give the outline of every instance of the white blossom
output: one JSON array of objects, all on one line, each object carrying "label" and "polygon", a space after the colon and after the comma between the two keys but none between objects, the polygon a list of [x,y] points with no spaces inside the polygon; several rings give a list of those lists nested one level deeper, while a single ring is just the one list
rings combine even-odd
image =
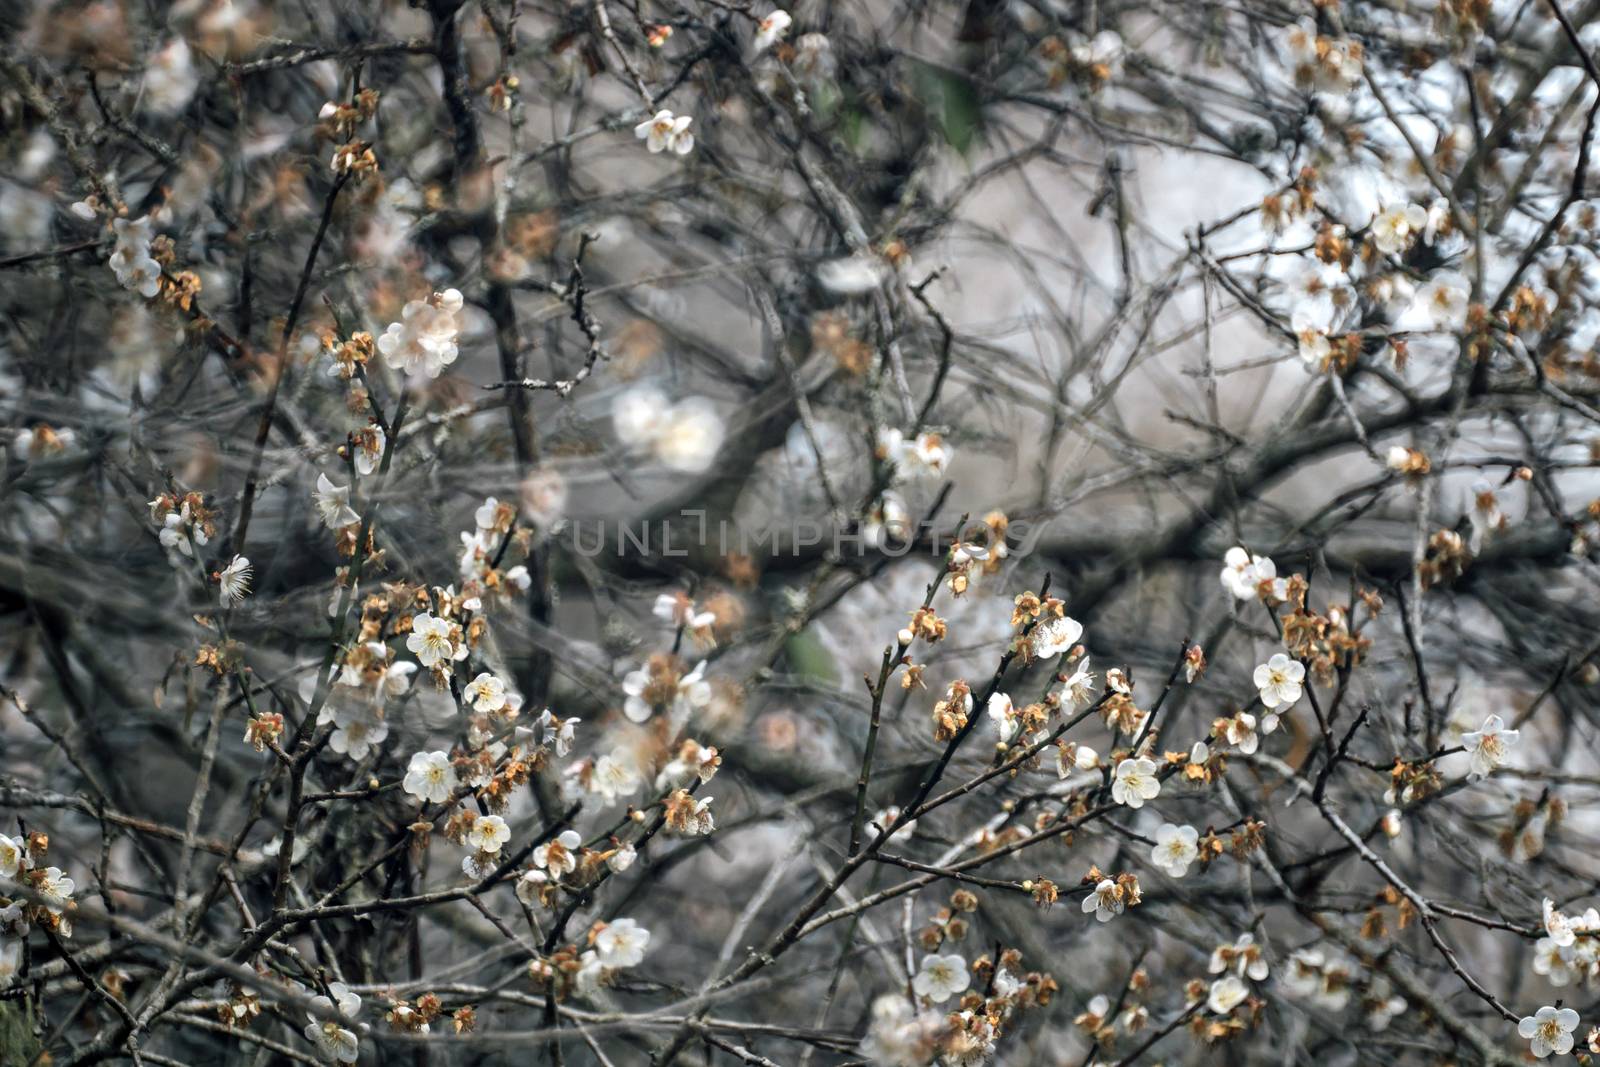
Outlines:
[{"label": "white blossom", "polygon": [[560,878],[576,869],[576,853],[581,845],[582,838],[576,831],[569,829],[564,831],[555,838],[536,847],[532,854],[532,860],[536,867],[547,870],[552,878]]},{"label": "white blossom", "polygon": [[[359,1055],[358,1035],[341,1023],[354,1023],[361,1007],[362,999],[342,983],[334,982],[328,988],[333,997],[319,996],[312,998],[312,1003],[319,1011],[307,1013],[310,1020],[305,1029],[306,1036],[326,1060],[334,1062],[355,1063]],[[337,1018],[326,1018],[327,1013],[335,1013]]]},{"label": "white blossom", "polygon": [[1099,766],[1099,756],[1095,749],[1081,743],[1068,743],[1058,746],[1057,755],[1058,777],[1065,780],[1074,770],[1085,771],[1092,770]]},{"label": "white blossom", "polygon": [[253,570],[248,558],[236,555],[225,569],[218,573],[220,603],[225,607],[243,600],[250,593]]},{"label": "white blossom", "polygon": [[962,955],[953,954],[930,954],[924,957],[918,972],[913,978],[912,986],[915,993],[938,1005],[969,988],[971,978],[970,971]]},{"label": "white blossom", "polygon": [[1233,967],[1236,973],[1257,982],[1265,981],[1269,974],[1269,965],[1263,952],[1255,942],[1253,934],[1246,932],[1230,945],[1222,945],[1213,950],[1208,963],[1208,973],[1219,974]]},{"label": "white blossom", "polygon": [[193,97],[200,83],[200,76],[194,66],[191,49],[183,37],[174,37],[171,41],[150,55],[146,65],[140,104],[143,109],[162,117],[174,117],[183,111]]},{"label": "white blossom", "polygon": [[1466,282],[1458,275],[1447,273],[1439,273],[1430,278],[1416,293],[1416,301],[1429,317],[1436,328],[1453,331],[1461,328],[1465,323],[1470,297],[1470,290]]},{"label": "white blossom", "polygon": [[412,300],[403,305],[401,322],[391,323],[377,341],[377,347],[390,368],[410,375],[423,374],[430,378],[437,378],[445,367],[455,361],[459,353],[458,338],[461,326],[460,315],[464,302],[460,291],[452,288],[431,294],[426,300]]},{"label": "white blossom", "polygon": [[653,154],[668,150],[683,156],[693,150],[695,142],[694,134],[688,129],[693,120],[690,116],[676,116],[671,110],[663,109],[650,118],[635,126],[635,137],[645,141],[648,151]]},{"label": "white blossom", "polygon": [[1086,708],[1093,700],[1094,675],[1090,669],[1090,657],[1086,655],[1076,663],[1073,674],[1068,677],[1064,684],[1065,693],[1075,708],[1080,709]]},{"label": "white blossom", "polygon": [[1295,704],[1302,697],[1305,666],[1283,653],[1276,653],[1264,664],[1258,665],[1253,676],[1263,706],[1268,709],[1286,708]]},{"label": "white blossom", "polygon": [[56,866],[50,866],[45,869],[34,884],[33,888],[43,900],[46,909],[54,915],[60,916],[69,904],[75,889],[75,882]]},{"label": "white blossom", "polygon": [[1551,937],[1543,937],[1536,942],[1533,953],[1532,968],[1535,973],[1546,977],[1552,986],[1561,987],[1568,985],[1574,976],[1574,971],[1571,965],[1574,955],[1571,945],[1564,946],[1559,944]]},{"label": "white blossom", "polygon": [[1207,999],[1207,1010],[1219,1015],[1228,1015],[1249,996],[1249,988],[1242,980],[1233,975],[1228,975],[1211,983]]},{"label": "white blossom", "polygon": [[368,706],[341,706],[330,711],[335,728],[328,740],[328,746],[331,751],[357,761],[365,759],[371,749],[387,738],[389,725],[376,709]]},{"label": "white blossom", "polygon": [[1137,810],[1147,801],[1156,798],[1160,792],[1161,787],[1155,762],[1145,757],[1126,758],[1116,766],[1112,782],[1112,795],[1115,802]]},{"label": "white blossom", "polygon": [[594,946],[601,963],[607,967],[622,968],[635,966],[642,961],[651,939],[651,933],[632,919],[624,917],[609,921],[594,937]]},{"label": "white blossom", "polygon": [[637,768],[632,760],[616,754],[605,754],[595,761],[589,781],[591,790],[601,796],[609,805],[619,798],[633,794],[643,784]]},{"label": "white blossom", "polygon": [[507,706],[507,687],[505,681],[490,672],[482,672],[464,687],[463,697],[468,700],[477,712],[499,712]]},{"label": "white blossom", "polygon": [[1389,255],[1400,255],[1404,253],[1428,224],[1428,211],[1419,205],[1407,203],[1393,204],[1378,213],[1371,224],[1370,233],[1376,246],[1382,252]]},{"label": "white blossom", "polygon": [[[1224,556],[1224,567],[1220,576],[1222,585],[1238,600],[1254,600],[1260,596],[1260,589],[1262,581],[1271,582],[1273,594],[1277,599],[1285,599],[1286,587],[1282,579],[1278,579],[1274,562],[1268,557],[1250,554],[1244,547],[1234,546]],[[1283,587],[1283,595],[1278,591]]]},{"label": "white blossom", "polygon": [[403,782],[405,792],[424,802],[442,803],[447,800],[459,784],[449,757],[444,751],[416,752],[411,756]]},{"label": "white blossom", "polygon": [[996,692],[990,696],[986,708],[987,716],[996,729],[999,741],[1003,743],[1009,742],[1016,737],[1021,727],[1020,716],[1009,695],[1002,692]]},{"label": "white blossom", "polygon": [[760,21],[753,43],[755,53],[759,54],[767,50],[784,36],[792,24],[791,16],[784,10],[779,9],[773,11]]},{"label": "white blossom", "polygon": [[350,488],[333,482],[324,474],[319,473],[314,502],[324,524],[328,529],[338,529],[359,522],[360,518],[350,506]]},{"label": "white blossom", "polygon": [[825,261],[819,264],[816,271],[818,281],[824,288],[842,295],[857,295],[869,292],[879,287],[890,274],[889,266],[879,257],[863,253],[845,258]]},{"label": "white blossom", "polygon": [[1553,1055],[1565,1055],[1572,1049],[1574,1042],[1573,1032],[1579,1024],[1579,1014],[1571,1008],[1558,1009],[1552,1006],[1543,1006],[1532,1016],[1522,1018],[1517,1026],[1518,1035],[1530,1041],[1530,1050],[1534,1056],[1541,1059]]},{"label": "white blossom", "polygon": [[1151,854],[1152,863],[1174,878],[1182,878],[1187,872],[1189,867],[1198,856],[1198,831],[1192,826],[1167,823],[1158,830]]},{"label": "white blossom", "polygon": [[[1048,659],[1066,652],[1076,645],[1083,633],[1082,625],[1070,617],[1060,616],[1047,619],[1036,626],[1029,635],[1029,641],[1035,658]],[[1080,667],[1087,672],[1087,660]]]},{"label": "white blossom", "polygon": [[577,716],[559,719],[547,708],[540,715],[538,725],[542,732],[540,744],[553,749],[557,756],[564,757],[570,754],[575,738],[576,725],[583,720]]},{"label": "white blossom", "polygon": [[1082,912],[1087,913],[1094,913],[1097,921],[1104,923],[1109,921],[1124,910],[1123,894],[1114,880],[1107,878],[1100,881],[1082,901]]},{"label": "white blossom", "polygon": [[703,397],[692,397],[670,404],[662,393],[650,386],[638,386],[618,396],[612,407],[613,427],[624,447],[649,449],[668,469],[688,473],[697,473],[708,468],[720,449],[726,432],[724,424],[711,401]]},{"label": "white blossom", "polygon": [[23,840],[19,837],[10,837],[0,833],[0,876],[15,879],[27,866],[27,855]]},{"label": "white blossom", "polygon": [[413,653],[424,668],[432,668],[457,658],[457,651],[451,637],[452,627],[448,620],[423,612],[412,619],[412,632],[407,636],[406,648]]},{"label": "white blossom", "polygon": [[497,815],[487,815],[476,818],[466,834],[466,843],[480,853],[498,853],[502,846],[510,839],[510,830],[503,818]]},{"label": "white blossom", "polygon": [[915,437],[908,440],[901,431],[892,427],[878,429],[877,438],[877,451],[880,457],[893,467],[897,478],[930,480],[942,477],[947,470],[952,457],[951,450],[940,434],[929,431],[919,431]]},{"label": "white blossom", "polygon": [[1509,751],[1519,740],[1521,731],[1507,728],[1501,716],[1490,714],[1479,730],[1462,734],[1462,742],[1470,756],[1472,777],[1486,777],[1505,762]]}]

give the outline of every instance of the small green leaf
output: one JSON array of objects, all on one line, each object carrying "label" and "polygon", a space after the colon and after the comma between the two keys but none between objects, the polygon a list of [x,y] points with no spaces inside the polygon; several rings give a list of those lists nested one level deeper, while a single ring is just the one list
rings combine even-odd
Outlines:
[{"label": "small green leaf", "polygon": [[913,65],[913,82],[917,96],[949,145],[964,155],[970,150],[981,121],[981,114],[977,92],[972,82],[962,74],[918,63]]},{"label": "small green leaf", "polygon": [[819,639],[807,630],[788,637],[783,650],[791,672],[819,686],[834,687],[838,682],[838,673],[835,659]]}]

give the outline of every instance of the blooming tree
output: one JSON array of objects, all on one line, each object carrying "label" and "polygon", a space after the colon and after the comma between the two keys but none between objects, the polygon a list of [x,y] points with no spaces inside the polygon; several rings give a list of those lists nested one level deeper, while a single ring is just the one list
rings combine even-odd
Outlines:
[{"label": "blooming tree", "polygon": [[1600,673],[1600,324],[1591,148],[1600,107],[1600,2],[1338,1],[750,5],[722,0],[120,4],[42,0],[20,6],[0,55],[0,446],[0,1062],[721,1064],[1496,1064],[1600,1056],[1600,870],[1592,847]]}]

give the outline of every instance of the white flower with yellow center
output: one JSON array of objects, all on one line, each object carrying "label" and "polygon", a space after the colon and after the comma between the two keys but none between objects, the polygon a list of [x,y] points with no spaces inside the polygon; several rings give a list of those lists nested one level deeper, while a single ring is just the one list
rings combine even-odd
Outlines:
[{"label": "white flower with yellow center", "polygon": [[1255,669],[1253,680],[1258,689],[1263,706],[1269,709],[1292,706],[1302,697],[1305,666],[1283,653],[1277,653]]},{"label": "white flower with yellow center", "polygon": [[932,954],[924,957],[919,971],[912,981],[913,989],[918,996],[924,997],[934,1004],[942,1003],[951,997],[965,991],[970,985],[970,971],[963,957],[954,953],[942,955]]},{"label": "white flower with yellow center", "polygon": [[1518,1025],[1518,1035],[1530,1041],[1530,1050],[1534,1056],[1541,1059],[1553,1055],[1564,1055],[1572,1050],[1574,1042],[1573,1032],[1580,1022],[1579,1014],[1574,1009],[1543,1006],[1532,1016],[1522,1018]]},{"label": "white flower with yellow center", "polygon": [[634,966],[641,962],[651,939],[651,933],[631,918],[619,918],[608,923],[595,935],[594,944],[599,960],[604,966],[618,968]]},{"label": "white flower with yellow center", "polygon": [[689,116],[675,116],[671,110],[663,109],[634,128],[636,137],[645,141],[648,151],[654,155],[668,149],[679,155],[685,155],[694,148],[695,136],[687,130],[693,119]]},{"label": "white flower with yellow center", "polygon": [[1174,878],[1182,878],[1198,855],[1198,833],[1193,826],[1180,826],[1168,823],[1163,825],[1157,833],[1151,855],[1153,863]]},{"label": "white flower with yellow center", "polygon": [[1501,716],[1490,714],[1479,730],[1462,734],[1462,742],[1471,758],[1471,776],[1480,778],[1487,776],[1504,763],[1511,747],[1519,741],[1520,731],[1507,728]]},{"label": "white flower with yellow center", "polygon": [[451,637],[452,626],[448,621],[425,612],[414,617],[411,634],[407,638],[407,649],[416,655],[423,668],[431,668],[454,659],[456,649]]},{"label": "white flower with yellow center", "polygon": [[1081,906],[1084,913],[1094,913],[1097,921],[1104,923],[1109,921],[1124,910],[1124,893],[1113,879],[1102,879],[1083,900]]},{"label": "white flower with yellow center", "polygon": [[442,803],[447,800],[459,783],[447,753],[440,751],[415,753],[411,756],[403,784],[407,793],[425,802]]},{"label": "white flower with yellow center", "polygon": [[476,819],[466,835],[466,843],[480,853],[497,853],[510,837],[510,830],[504,819],[497,815],[486,815]]},{"label": "white flower with yellow center", "polygon": [[1156,798],[1160,792],[1161,785],[1157,775],[1156,763],[1147,758],[1140,757],[1125,759],[1117,765],[1112,784],[1112,795],[1115,802],[1137,810],[1147,801]]}]

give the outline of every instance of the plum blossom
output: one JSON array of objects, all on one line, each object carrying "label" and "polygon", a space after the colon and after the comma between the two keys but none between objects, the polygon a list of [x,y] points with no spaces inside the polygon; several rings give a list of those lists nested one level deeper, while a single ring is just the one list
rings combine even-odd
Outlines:
[{"label": "plum blossom", "polygon": [[1082,902],[1081,909],[1086,914],[1093,913],[1098,921],[1102,923],[1107,922],[1124,911],[1125,904],[1124,900],[1125,894],[1115,881],[1107,877],[1098,882]]},{"label": "plum blossom", "polygon": [[872,1020],[861,1050],[871,1063],[885,1067],[921,1067],[933,1061],[946,1029],[946,1016],[937,1012],[920,1012],[901,994],[886,994],[873,1001]]},{"label": "plum blossom", "polygon": [[1380,1032],[1386,1030],[1395,1017],[1404,1013],[1408,1005],[1404,997],[1394,993],[1389,980],[1380,973],[1372,977],[1361,1001],[1369,1031]]},{"label": "plum blossom", "polygon": [[1559,945],[1553,938],[1545,937],[1540,939],[1535,943],[1532,966],[1535,973],[1546,977],[1552,986],[1560,987],[1568,985],[1574,976],[1574,970],[1571,964],[1574,954],[1571,947]]},{"label": "plum blossom", "polygon": [[922,431],[909,441],[900,430],[892,427],[878,429],[876,448],[877,455],[892,467],[897,478],[922,479],[936,479],[945,475],[952,457],[951,450],[939,433]]},{"label": "plum blossom", "polygon": [[192,51],[183,37],[174,37],[171,41],[150,55],[146,65],[143,87],[140,103],[142,108],[156,115],[170,118],[181,113],[193,97],[200,83],[200,76],[194,67]]},{"label": "plum blossom", "polygon": [[986,708],[986,714],[995,727],[1000,743],[1007,743],[1016,737],[1021,727],[1019,711],[1013,703],[1009,695],[1002,692],[996,692],[989,698]]},{"label": "plum blossom", "polygon": [[169,552],[192,558],[194,553],[190,530],[181,514],[177,512],[171,512],[166,515],[161,529],[158,534],[158,540]]},{"label": "plum blossom", "polygon": [[463,690],[463,697],[471,702],[474,710],[481,712],[499,712],[507,707],[509,694],[504,680],[489,672],[480,672]]},{"label": "plum blossom", "polygon": [[1476,778],[1486,777],[1505,762],[1509,751],[1519,740],[1521,731],[1507,728],[1501,716],[1490,714],[1479,730],[1462,734],[1462,743],[1470,755],[1471,765],[1470,776]]},{"label": "plum blossom", "polygon": [[15,879],[21,871],[27,868],[27,853],[22,839],[0,834],[0,876]]},{"label": "plum blossom", "polygon": [[437,666],[447,665],[449,661],[461,657],[452,639],[452,625],[448,620],[425,612],[414,617],[412,621],[412,631],[407,638],[406,647],[416,656],[423,667],[431,669]]},{"label": "plum blossom", "polygon": [[457,340],[461,328],[460,313],[465,302],[459,290],[452,288],[431,294],[427,299],[412,300],[403,305],[401,322],[391,323],[377,341],[377,347],[390,368],[410,375],[423,374],[430,378],[437,378],[445,367],[455,361],[459,353]]},{"label": "plum blossom", "polygon": [[121,285],[147,299],[154,298],[160,290],[161,266],[151,255],[152,220],[146,216],[138,219],[119,218],[112,221],[115,240],[114,248],[108,262]]},{"label": "plum blossom", "polygon": [[588,776],[588,788],[603,798],[608,804],[637,791],[643,783],[636,765],[631,759],[621,754],[611,753],[603,755],[595,761]]},{"label": "plum blossom", "polygon": [[878,498],[863,520],[860,535],[867,546],[874,549],[882,548],[891,538],[902,541],[907,537],[911,519],[910,513],[902,497],[892,490],[885,490]]},{"label": "plum blossom", "polygon": [[686,718],[696,710],[704,708],[710,703],[712,692],[710,684],[704,680],[705,660],[698,663],[692,671],[678,678],[674,667],[652,660],[640,669],[630,672],[623,679],[623,689],[625,694],[624,715],[635,723],[645,723],[659,707],[667,707],[674,717]]},{"label": "plum blossom", "polygon": [[1428,211],[1418,204],[1402,203],[1388,206],[1378,213],[1371,224],[1370,231],[1373,241],[1380,251],[1389,255],[1402,255],[1428,225]]},{"label": "plum blossom", "polygon": [[634,966],[641,962],[651,940],[651,932],[639,925],[636,920],[624,917],[610,921],[594,936],[594,946],[600,962],[606,967],[621,968]]},{"label": "plum blossom", "polygon": [[1259,749],[1260,735],[1257,730],[1257,720],[1255,716],[1241,712],[1225,720],[1219,720],[1223,723],[1222,736],[1243,754],[1248,755],[1255,753]]},{"label": "plum blossom", "polygon": [[1242,547],[1236,546],[1229,549],[1224,558],[1224,568],[1220,574],[1221,584],[1238,600],[1253,600],[1259,598],[1262,582],[1272,582],[1271,590],[1275,599],[1286,599],[1286,583],[1277,577],[1275,564],[1270,558],[1252,554]]},{"label": "plum blossom", "polygon": [[316,1011],[308,1013],[309,1022],[304,1031],[307,1038],[318,1050],[323,1058],[331,1062],[355,1063],[359,1056],[358,1035],[345,1024],[354,1024],[362,1005],[362,999],[342,983],[334,982],[327,987],[331,996],[316,996],[311,1000]]},{"label": "plum blossom", "polygon": [[753,44],[755,53],[759,54],[770,48],[785,36],[792,23],[791,17],[785,10],[779,9],[771,12],[759,23]]},{"label": "plum blossom", "polygon": [[918,972],[911,982],[915,993],[935,1004],[943,1003],[951,997],[965,991],[970,985],[971,975],[965,960],[960,954],[930,954],[924,957]]},{"label": "plum blossom", "polygon": [[1137,810],[1147,801],[1159,796],[1161,786],[1154,761],[1143,757],[1127,758],[1117,765],[1112,782],[1112,795],[1115,802]]},{"label": "plum blossom", "polygon": [[1228,1015],[1249,997],[1249,988],[1242,980],[1233,975],[1228,975],[1218,980],[1214,981],[1210,987],[1207,999],[1207,1010],[1219,1015]]},{"label": "plum blossom", "polygon": [[576,869],[576,852],[580,848],[582,839],[576,831],[569,829],[564,831],[555,838],[536,847],[533,852],[532,859],[536,867],[547,870],[552,878],[560,878]]},{"label": "plum blossom", "polygon": [[[1049,618],[1038,624],[1030,634],[1029,639],[1033,654],[1037,659],[1048,659],[1066,652],[1076,645],[1083,633],[1082,625],[1070,617],[1061,616]],[[1087,660],[1081,666],[1082,670],[1087,671]]]},{"label": "plum blossom", "polygon": [[1518,1024],[1518,1035],[1530,1041],[1530,1050],[1535,1057],[1542,1059],[1553,1055],[1564,1055],[1571,1051],[1574,1043],[1573,1032],[1580,1023],[1580,1016],[1574,1009],[1543,1006],[1532,1016],[1522,1018]]},{"label": "plum blossom", "polygon": [[60,916],[70,903],[75,887],[75,881],[69,877],[58,867],[50,866],[37,875],[33,887],[42,899],[45,907],[53,915]]},{"label": "plum blossom", "polygon": [[1557,909],[1551,899],[1545,898],[1542,905],[1542,925],[1550,939],[1558,946],[1564,947],[1573,946],[1579,933],[1600,932],[1600,911],[1589,907],[1582,916],[1567,916]]},{"label": "plum blossom", "polygon": [[819,283],[828,290],[844,295],[857,295],[869,292],[881,285],[892,273],[885,260],[873,255],[863,253],[854,256],[826,261],[818,265],[816,273]]},{"label": "plum blossom", "polygon": [[1073,45],[1071,51],[1072,60],[1081,69],[1092,72],[1096,83],[1112,80],[1120,75],[1125,53],[1125,45],[1120,35],[1114,31],[1102,30],[1089,39]]},{"label": "plum blossom", "polygon": [[676,116],[671,110],[661,109],[653,116],[637,125],[634,132],[637,138],[645,141],[648,151],[653,155],[669,150],[678,155],[686,155],[694,148],[695,136],[688,129],[693,120],[690,116]]},{"label": "plum blossom", "polygon": [[1086,708],[1093,700],[1094,675],[1090,668],[1090,659],[1086,654],[1075,666],[1073,674],[1069,676],[1063,684],[1066,695],[1076,709]]},{"label": "plum blossom", "polygon": [[480,853],[498,853],[502,847],[510,838],[510,829],[502,817],[495,815],[487,815],[476,818],[465,836],[466,843]]},{"label": "plum blossom", "polygon": [[649,449],[669,469],[686,473],[697,473],[709,467],[720,449],[726,432],[723,421],[710,400],[703,397],[692,397],[670,404],[661,392],[649,386],[637,386],[620,395],[612,405],[613,428],[624,447]]},{"label": "plum blossom", "polygon": [[1095,749],[1080,743],[1058,743],[1057,758],[1058,777],[1065,780],[1074,770],[1089,771],[1099,766],[1099,756]]},{"label": "plum blossom", "polygon": [[1416,292],[1416,302],[1429,317],[1436,328],[1453,331],[1459,329],[1465,324],[1470,297],[1470,290],[1465,280],[1457,275],[1445,271],[1435,275]]},{"label": "plum blossom", "polygon": [[250,594],[253,569],[249,559],[243,556],[236,555],[225,569],[218,572],[219,594],[221,604],[225,607],[242,601]]},{"label": "plum blossom", "polygon": [[411,756],[403,782],[405,792],[424,802],[441,803],[446,801],[459,784],[448,754],[442,751],[416,752]]},{"label": "plum blossom", "polygon": [[1208,973],[1218,974],[1235,967],[1236,973],[1257,982],[1265,981],[1269,974],[1269,965],[1260,946],[1256,944],[1253,934],[1246,932],[1230,945],[1221,945],[1214,949],[1208,963]]},{"label": "plum blossom", "polygon": [[1182,878],[1187,872],[1189,867],[1198,856],[1198,831],[1192,826],[1167,823],[1158,830],[1151,854],[1152,862],[1173,878]]},{"label": "plum blossom", "polygon": [[1257,666],[1253,676],[1263,706],[1269,709],[1286,708],[1295,704],[1302,697],[1305,666],[1283,653],[1276,653],[1265,663]]},{"label": "plum blossom", "polygon": [[314,503],[324,525],[330,529],[339,529],[359,522],[360,518],[350,505],[350,488],[333,482],[325,474],[319,473],[316,491],[314,495]]},{"label": "plum blossom", "polygon": [[331,751],[357,761],[364,760],[373,747],[387,738],[389,725],[376,709],[368,706],[340,706],[330,711],[335,728],[328,740],[328,746]]}]

